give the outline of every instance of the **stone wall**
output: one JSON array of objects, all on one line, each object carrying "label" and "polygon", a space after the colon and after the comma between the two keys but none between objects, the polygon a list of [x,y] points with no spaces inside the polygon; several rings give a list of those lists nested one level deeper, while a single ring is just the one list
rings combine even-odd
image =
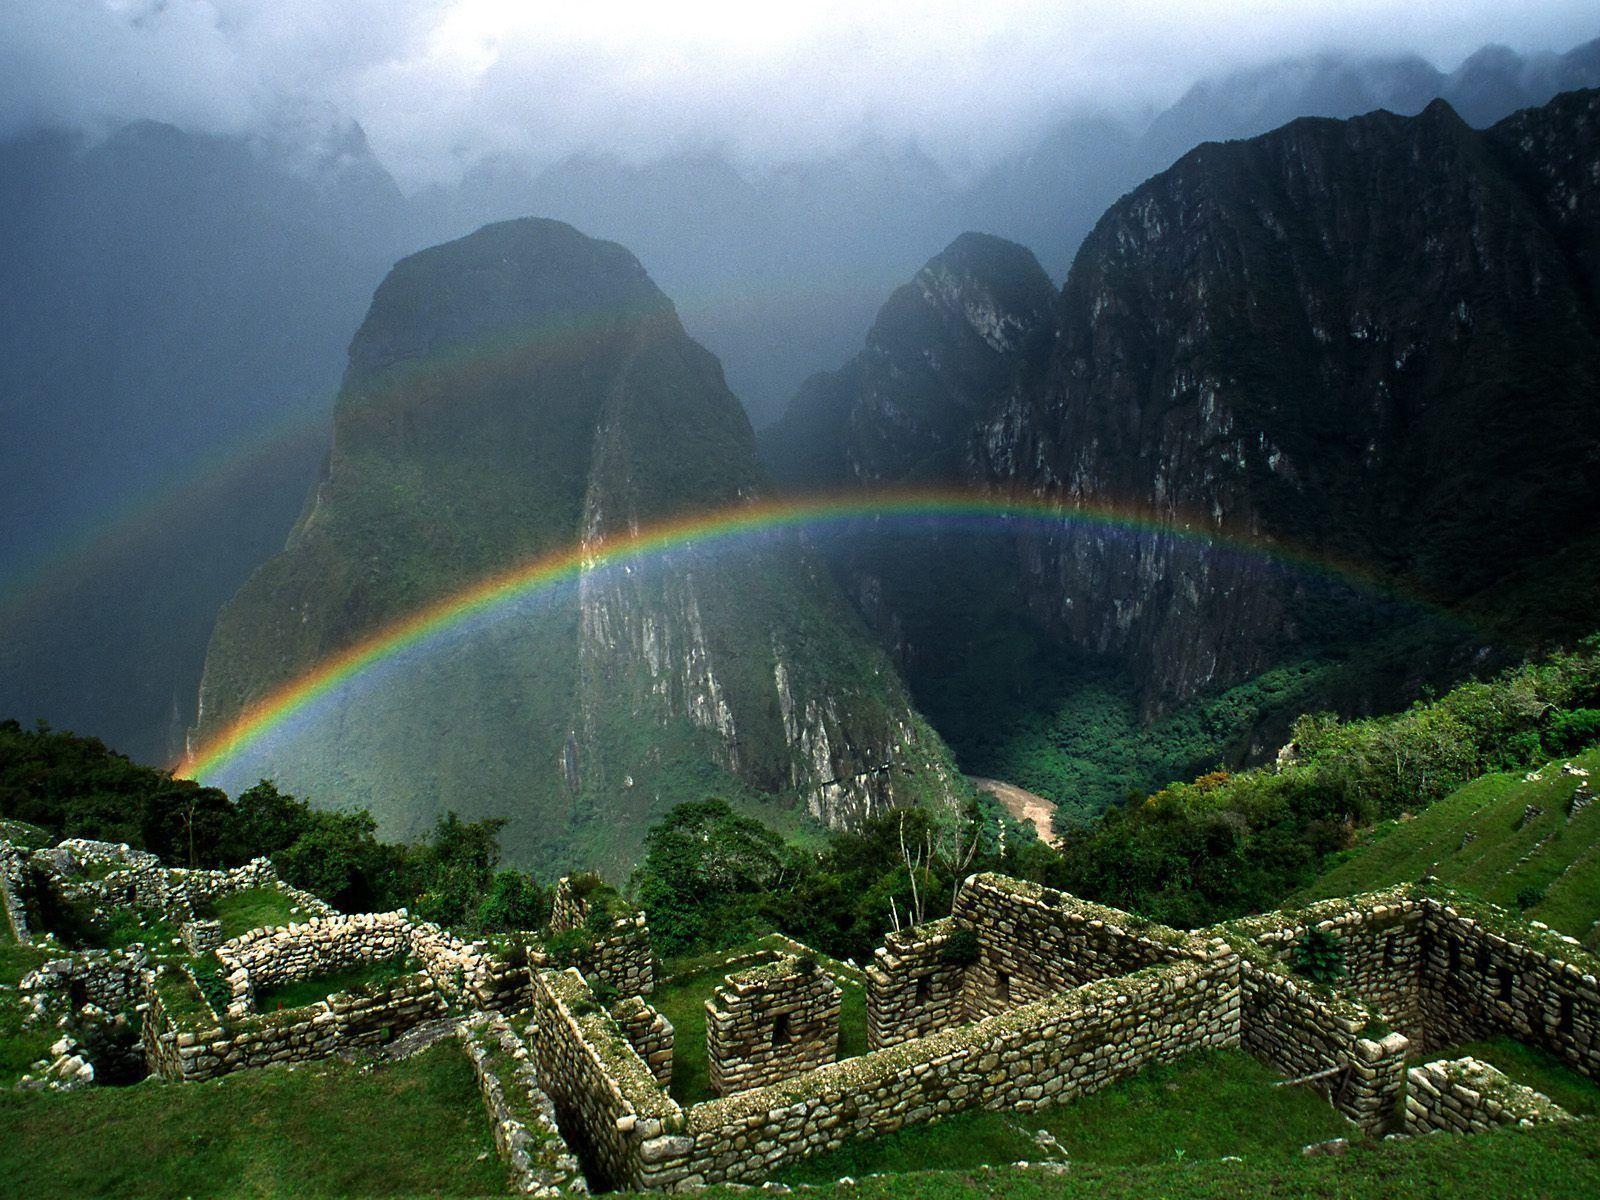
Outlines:
[{"label": "stone wall", "polygon": [[1493,1066],[1469,1057],[1455,1060],[1434,1062],[1408,1070],[1405,1130],[1411,1134],[1445,1131],[1463,1134],[1486,1131],[1502,1125],[1530,1125],[1571,1119],[1571,1115],[1543,1094],[1511,1080]]},{"label": "stone wall", "polygon": [[611,1014],[626,1039],[650,1070],[657,1083],[663,1088],[669,1088],[672,1080],[675,1037],[674,1028],[668,1019],[637,995],[625,998],[612,1007]]},{"label": "stone wall", "polygon": [[966,962],[953,960],[952,938],[959,944],[957,932],[965,927],[948,918],[888,934],[865,973],[869,1048],[878,1049],[964,1023],[966,1019],[965,988]]},{"label": "stone wall", "polygon": [[842,993],[838,984],[818,966],[815,959],[787,958],[727,976],[708,1001],[706,1033],[710,1086],[719,1097],[766,1086],[837,1060]]},{"label": "stone wall", "polygon": [[431,923],[419,922],[412,925],[411,949],[430,974],[436,986],[447,999],[469,1008],[498,1012],[513,1012],[527,1007],[530,998],[527,948],[518,940],[498,953],[482,942],[467,942]]},{"label": "stone wall", "polygon": [[228,1012],[232,1016],[243,1016],[253,1011],[255,993],[261,989],[344,971],[366,964],[393,960],[411,953],[413,926],[403,910],[389,913],[314,918],[302,924],[254,930],[219,946],[215,952],[224,969],[232,994]]},{"label": "stone wall", "polygon": [[18,990],[25,1007],[33,1014],[65,1013],[91,1004],[109,1013],[133,1011],[143,999],[148,958],[139,950],[114,951],[92,950],[45,962],[21,980]]},{"label": "stone wall", "polygon": [[1273,962],[1241,962],[1241,1044],[1247,1052],[1290,1078],[1298,1079],[1327,1096],[1335,1108],[1365,1131],[1380,1133],[1392,1130],[1398,1121],[1405,1080],[1405,1058],[1410,1042],[1401,1034],[1382,1028],[1369,1010],[1292,975]]},{"label": "stone wall", "polygon": [[[558,880],[552,899],[552,911],[548,931],[552,935],[581,931],[592,936],[594,942],[578,955],[575,965],[590,979],[603,980],[623,996],[650,994],[654,988],[654,956],[645,914],[636,910],[620,913],[607,921],[597,919],[591,900],[580,894],[579,882],[570,876]],[[606,889],[609,903],[618,903],[614,893]]]},{"label": "stone wall", "polygon": [[819,1068],[800,1077],[695,1106],[686,1115],[656,1083],[613,1022],[595,1013],[591,994],[578,973],[540,972],[535,987],[541,1077],[549,1081],[563,1129],[583,1157],[597,1186],[661,1188],[765,1179],[785,1163],[977,1106],[1027,1111],[1050,1106],[1197,1050],[1238,1044],[1238,959],[1224,942],[1201,942],[1201,952],[1118,979],[1104,980],[967,1025]]},{"label": "stone wall", "polygon": [[0,840],[0,919],[4,920],[13,938],[19,943],[27,944],[32,941],[23,898],[26,882],[28,853],[24,850],[7,841]]},{"label": "stone wall", "polygon": [[164,867],[156,855],[119,844],[68,838],[49,849],[32,852],[31,861],[65,899],[109,907],[118,906],[159,912],[164,919],[177,925],[192,920],[220,897],[255,888],[270,888],[281,892],[311,915],[328,916],[337,911],[320,898],[282,882],[268,858],[257,858],[242,866],[219,870]]},{"label": "stone wall", "polygon": [[526,1045],[503,1015],[480,1013],[458,1026],[458,1034],[472,1063],[497,1148],[508,1169],[512,1190],[521,1195],[548,1196],[588,1191],[578,1165],[561,1138],[552,1103],[540,1085]]},{"label": "stone wall", "polygon": [[591,1185],[597,1190],[653,1188],[684,1181],[687,1173],[679,1168],[694,1145],[683,1133],[684,1112],[660,1086],[612,1018],[598,1006],[583,976],[576,969],[535,971],[532,975],[532,1014],[537,1030],[530,1043],[539,1077],[554,1104],[563,1135],[579,1156]]},{"label": "stone wall", "polygon": [[586,976],[607,981],[620,995],[650,995],[654,989],[654,955],[644,913],[630,917],[619,918],[609,934],[599,939],[595,946],[583,956],[582,969]]},{"label": "stone wall", "polygon": [[952,914],[956,924],[970,926],[978,936],[979,954],[964,976],[964,1001],[968,1020],[991,1015],[1099,980],[1125,974],[1157,963],[1174,961],[1191,948],[1188,936],[1162,926],[1139,922],[1128,914],[1088,902],[1059,891],[993,874],[970,877],[962,886]]},{"label": "stone wall", "polygon": [[326,1057],[341,1048],[379,1045],[408,1028],[444,1013],[444,1004],[427,973],[418,972],[384,983],[351,990],[305,1006],[280,1012],[217,1016],[186,971],[169,964],[151,979],[145,1003],[142,1041],[150,1070],[170,1080],[199,1081],[241,1070]]},{"label": "stone wall", "polygon": [[1291,965],[1295,950],[1309,927],[1334,935],[1342,954],[1344,971],[1336,987],[1378,1013],[1416,1045],[1426,1043],[1427,1034],[1421,1011],[1422,949],[1426,907],[1409,885],[1359,896],[1323,901],[1295,911],[1276,913],[1236,923],[1231,927],[1252,937],[1282,965]]},{"label": "stone wall", "polygon": [[1600,963],[1574,939],[1556,934],[1538,922],[1520,922],[1500,910],[1450,894],[1425,897],[1424,943],[1426,956],[1420,1007],[1433,1046],[1457,1044],[1503,1033],[1556,1054],[1575,1070],[1600,1080],[1600,993],[1596,981]]}]

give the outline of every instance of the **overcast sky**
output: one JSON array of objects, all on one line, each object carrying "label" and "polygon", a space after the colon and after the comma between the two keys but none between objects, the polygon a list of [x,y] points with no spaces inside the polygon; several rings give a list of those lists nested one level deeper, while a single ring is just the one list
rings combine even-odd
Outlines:
[{"label": "overcast sky", "polygon": [[1520,50],[1564,49],[1600,34],[1595,0],[1154,0],[784,3],[780,0],[562,0],[0,0],[0,135],[45,122],[103,128],[139,116],[210,131],[238,131],[282,123],[290,112],[337,112],[360,120],[384,163],[408,184],[450,178],[485,152],[510,152],[543,162],[578,149],[610,150],[640,159],[683,146],[723,145],[745,160],[776,160],[809,154],[871,135],[914,139],[952,166],[1026,140],[1053,113],[1094,105],[1135,112],[1171,101],[1197,78],[1285,56],[1327,51],[1418,53],[1448,71],[1479,45],[1499,41]]}]

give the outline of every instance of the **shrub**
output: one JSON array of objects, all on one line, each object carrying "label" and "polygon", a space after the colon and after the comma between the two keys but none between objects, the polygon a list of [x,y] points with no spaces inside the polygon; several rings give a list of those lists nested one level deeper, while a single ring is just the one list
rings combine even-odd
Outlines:
[{"label": "shrub", "polygon": [[1535,907],[1545,899],[1546,888],[1530,885],[1519,889],[1515,896],[1515,902],[1520,910],[1525,912]]},{"label": "shrub", "polygon": [[1308,928],[1296,944],[1291,960],[1295,972],[1317,983],[1330,984],[1345,975],[1345,960],[1343,947],[1337,935],[1330,931],[1314,928]]},{"label": "shrub", "polygon": [[977,962],[980,952],[980,943],[975,930],[969,927],[960,927],[953,932],[941,950],[940,955],[941,962],[954,966],[965,967]]},{"label": "shrub", "polygon": [[588,929],[574,929],[553,934],[547,940],[544,947],[545,952],[556,965],[562,968],[580,966],[594,950],[597,941]]}]

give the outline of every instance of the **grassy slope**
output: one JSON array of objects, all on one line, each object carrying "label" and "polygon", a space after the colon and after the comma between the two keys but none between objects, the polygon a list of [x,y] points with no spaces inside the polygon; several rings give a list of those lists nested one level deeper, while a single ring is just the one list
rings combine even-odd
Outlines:
[{"label": "grassy slope", "polygon": [[27,1194],[35,1197],[101,1195],[129,1196],[480,1195],[504,1192],[504,1177],[467,1059],[452,1041],[407,1060],[366,1072],[356,1065],[334,1062],[236,1074],[212,1083],[185,1085],[148,1081],[132,1087],[95,1089],[73,1094],[0,1093],[0,1179],[27,1182]]},{"label": "grassy slope", "polygon": [[[1431,872],[1447,883],[1513,909],[1526,888],[1544,893],[1528,914],[1595,947],[1600,910],[1600,804],[1591,805],[1569,821],[1565,809],[1579,779],[1561,773],[1562,762],[1572,762],[1591,771],[1591,785],[1600,780],[1599,749],[1544,765],[1533,782],[1518,774],[1494,774],[1477,780],[1429,806],[1410,821],[1388,821],[1370,831],[1358,845],[1298,898],[1305,899],[1354,893],[1414,879]],[[1524,824],[1523,815],[1530,803],[1544,811]]]},{"label": "grassy slope", "polygon": [[[863,1200],[1165,1200],[1368,1200],[1588,1200],[1600,1187],[1600,1123],[1586,1122],[1576,1126],[1501,1130],[1465,1138],[1443,1135],[1358,1147],[1346,1156],[1233,1161],[1174,1161],[1133,1167],[1084,1162],[1065,1170],[1003,1168],[872,1177],[818,1188],[808,1193],[820,1200],[835,1196]],[[736,1195],[735,1190],[718,1188],[703,1193],[709,1198]]]},{"label": "grassy slope", "polygon": [[[1212,1161],[1231,1155],[1250,1163],[1290,1160],[1305,1144],[1352,1135],[1351,1127],[1311,1091],[1272,1087],[1276,1074],[1238,1051],[1197,1055],[1179,1063],[1155,1069],[1062,1107],[1035,1113],[976,1111],[847,1148],[798,1164],[782,1175],[786,1181],[824,1183],[845,1175],[937,1169],[960,1170],[1019,1161],[1049,1161],[1125,1165]],[[1036,1131],[1047,1131],[1057,1142],[1054,1146],[1035,1141]]]},{"label": "grassy slope", "polygon": [[0,919],[0,989],[0,1015],[0,1089],[8,1088],[37,1061],[48,1056],[48,1048],[56,1038],[51,1027],[28,1029],[22,1027],[23,1010],[16,1000],[14,990],[23,976],[47,959],[45,953],[32,947],[19,945],[12,938],[4,921]]}]

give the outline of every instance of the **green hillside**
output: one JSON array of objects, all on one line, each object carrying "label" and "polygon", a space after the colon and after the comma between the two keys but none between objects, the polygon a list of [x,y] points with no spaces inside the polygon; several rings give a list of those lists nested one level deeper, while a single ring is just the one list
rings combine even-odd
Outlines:
[{"label": "green hillside", "polygon": [[[1600,804],[1592,804],[1569,816],[1569,807],[1579,784],[1600,780],[1600,748],[1552,761],[1533,772],[1496,773],[1479,778],[1410,817],[1403,816],[1374,826],[1339,862],[1300,894],[1300,900],[1356,893],[1433,874],[1446,883],[1507,907],[1522,907],[1528,915],[1581,940],[1592,949],[1600,943]],[[1563,771],[1567,764],[1590,773],[1587,778]]]}]

